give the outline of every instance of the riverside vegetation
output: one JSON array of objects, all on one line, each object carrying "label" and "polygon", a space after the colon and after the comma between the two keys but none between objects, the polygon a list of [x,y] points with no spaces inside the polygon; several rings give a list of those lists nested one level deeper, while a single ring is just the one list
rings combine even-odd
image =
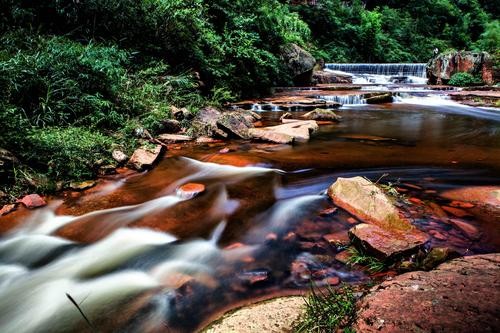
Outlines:
[{"label": "riverside vegetation", "polygon": [[435,47],[441,49],[475,49],[496,52],[500,28],[495,1],[428,0],[424,1],[359,1],[321,0],[315,6],[297,5],[278,0],[238,1],[169,0],[113,1],[96,0],[82,1],[65,0],[36,2],[1,0],[0,41],[0,147],[16,154],[0,182],[0,193],[7,193],[0,200],[8,201],[29,190],[45,192],[54,190],[56,181],[80,180],[95,177],[98,167],[111,162],[111,151],[116,148],[129,152],[140,144],[135,129],[142,128],[154,135],[161,131],[162,120],[171,118],[170,106],[185,107],[194,114],[205,105],[221,106],[232,99],[267,94],[272,86],[292,84],[291,76],[279,56],[279,48],[292,42],[310,51],[315,57],[340,62],[426,62]]}]

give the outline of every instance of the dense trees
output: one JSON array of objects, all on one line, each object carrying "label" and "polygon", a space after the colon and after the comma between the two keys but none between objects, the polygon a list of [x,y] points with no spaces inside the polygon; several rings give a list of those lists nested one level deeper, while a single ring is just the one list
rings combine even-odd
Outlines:
[{"label": "dense trees", "polygon": [[[47,174],[54,178],[68,179],[90,177],[96,170],[94,162],[107,159],[111,148],[120,145],[125,149],[134,145],[133,128],[144,127],[154,134],[160,120],[168,118],[170,105],[188,107],[193,113],[204,104],[218,104],[229,99],[266,93],[271,86],[289,84],[291,79],[279,56],[279,48],[288,43],[296,43],[328,61],[353,62],[382,62],[427,61],[434,48],[478,48],[493,51],[498,48],[499,24],[497,2],[484,0],[416,0],[403,1],[359,0],[317,0],[315,6],[293,5],[287,0],[53,0],[42,1],[21,0],[0,0],[0,147],[13,150],[20,159],[34,167],[14,174]],[[82,163],[82,157],[95,156],[86,163]],[[38,177],[24,176],[24,180]]]},{"label": "dense trees", "polygon": [[[316,48],[316,54],[330,61],[375,62],[426,62],[432,55],[432,50],[437,47],[441,50],[452,49],[469,49],[479,40],[487,25],[495,18],[492,1],[464,0],[420,0],[398,1],[369,0],[365,1],[355,0],[347,2],[340,0],[322,0],[315,6],[295,6],[294,8],[311,28]],[[499,47],[490,45],[488,52]]]}]

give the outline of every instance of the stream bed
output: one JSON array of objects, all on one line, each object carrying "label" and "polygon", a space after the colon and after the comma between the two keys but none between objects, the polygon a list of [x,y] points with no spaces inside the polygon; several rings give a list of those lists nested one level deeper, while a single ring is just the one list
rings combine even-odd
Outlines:
[{"label": "stream bed", "polygon": [[[84,192],[67,192],[50,200],[47,207],[33,212],[22,208],[0,219],[0,332],[92,332],[91,328],[68,297],[77,302],[96,332],[193,332],[218,314],[239,304],[276,295],[300,294],[309,289],[311,279],[320,287],[335,278],[344,283],[365,283],[384,276],[371,276],[363,270],[350,268],[334,259],[340,249],[326,240],[325,235],[347,234],[347,230],[359,222],[342,209],[332,212],[333,205],[326,194],[327,188],[339,177],[363,176],[375,181],[394,184],[402,194],[424,204],[408,204],[413,224],[433,236],[427,246],[447,246],[462,255],[500,252],[500,232],[498,216],[472,209],[463,209],[467,214],[458,219],[477,230],[474,237],[446,221],[436,207],[448,207],[454,200],[447,194],[461,189],[500,186],[500,110],[468,107],[449,101],[434,91],[428,95],[401,95],[394,103],[374,105],[346,105],[335,112],[343,118],[339,124],[322,125],[309,142],[281,145],[234,140],[220,143],[173,145],[159,165],[145,173],[124,173],[104,179],[98,186]],[[180,184],[203,183],[207,191],[191,200],[175,195]],[[278,124],[283,111],[261,111],[263,124]]]}]

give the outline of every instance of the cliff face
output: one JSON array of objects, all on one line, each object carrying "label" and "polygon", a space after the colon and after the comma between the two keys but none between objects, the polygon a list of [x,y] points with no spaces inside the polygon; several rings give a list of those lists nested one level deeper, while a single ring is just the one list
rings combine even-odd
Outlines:
[{"label": "cliff face", "polygon": [[461,52],[443,53],[430,60],[427,66],[427,76],[429,79],[429,84],[446,84],[455,73],[466,72],[476,76],[480,76],[486,84],[493,84],[495,80],[494,76],[492,59],[488,53],[484,52],[477,52],[459,51]]}]

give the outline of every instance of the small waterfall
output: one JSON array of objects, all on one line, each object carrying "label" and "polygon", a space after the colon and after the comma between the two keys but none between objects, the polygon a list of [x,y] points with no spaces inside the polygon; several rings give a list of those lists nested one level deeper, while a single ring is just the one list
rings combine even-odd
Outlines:
[{"label": "small waterfall", "polygon": [[392,76],[400,76],[426,78],[426,63],[386,63],[382,64],[348,63],[340,64],[342,63],[330,63],[326,64],[326,68],[331,70],[344,72],[352,74],[360,74]]},{"label": "small waterfall", "polygon": [[339,103],[343,105],[355,105],[366,104],[366,99],[363,98],[363,95],[334,95],[330,96],[319,96],[316,98],[325,100],[328,102],[334,102]]}]

